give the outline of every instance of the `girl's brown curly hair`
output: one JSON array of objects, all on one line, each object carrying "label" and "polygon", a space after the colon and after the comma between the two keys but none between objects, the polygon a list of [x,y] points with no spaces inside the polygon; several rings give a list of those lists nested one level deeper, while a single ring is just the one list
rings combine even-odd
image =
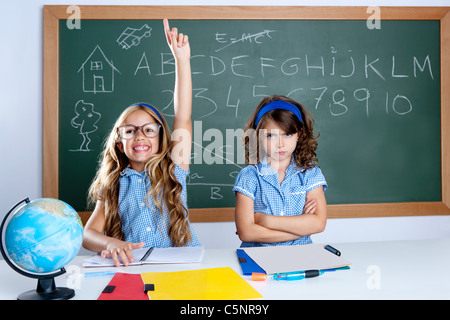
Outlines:
[{"label": "girl's brown curly hair", "polygon": [[[293,154],[294,160],[298,166],[308,169],[313,169],[318,162],[316,151],[318,144],[316,140],[320,135],[314,136],[313,130],[314,118],[301,104],[287,97],[279,95],[273,95],[262,99],[253,113],[247,122],[245,128],[244,144],[245,150],[245,159],[248,164],[257,164],[265,153],[259,145],[259,131],[264,128],[267,121],[272,120],[276,122],[282,130],[289,134],[293,134],[298,133],[299,136],[296,148]],[[262,107],[273,101],[278,100],[286,101],[296,106],[301,112],[303,123],[292,112],[282,109],[277,109],[269,111],[262,117],[257,126],[255,126],[255,120],[258,113]]]}]

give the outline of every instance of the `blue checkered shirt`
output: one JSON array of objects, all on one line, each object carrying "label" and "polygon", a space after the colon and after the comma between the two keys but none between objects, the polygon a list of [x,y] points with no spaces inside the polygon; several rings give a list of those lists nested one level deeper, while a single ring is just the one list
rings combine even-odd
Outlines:
[{"label": "blue checkered shirt", "polygon": [[[241,193],[251,198],[254,202],[254,212],[260,212],[266,214],[281,216],[287,216],[302,215],[306,198],[306,194],[317,187],[323,186],[324,192],[327,187],[326,181],[319,167],[316,166],[311,169],[303,169],[298,167],[292,158],[292,160],[286,171],[286,176],[280,185],[278,179],[278,173],[264,159],[256,165],[249,165],[240,171],[236,179],[233,191]],[[312,243],[310,236],[304,236],[295,240],[283,242],[275,243],[242,242],[241,247],[265,246],[294,245],[307,244]]]},{"label": "blue checkered shirt", "polygon": [[[126,241],[134,243],[145,242],[145,247],[172,247],[172,242],[168,235],[169,218],[166,206],[163,205],[164,214],[162,215],[153,202],[151,196],[146,202],[146,196],[151,184],[150,180],[145,170],[140,173],[128,167],[121,172],[119,198],[119,214],[121,219],[124,236]],[[185,171],[177,165],[175,167],[175,176],[182,186],[182,192],[181,196],[183,204],[187,209],[186,177],[190,173]],[[187,246],[199,246],[200,244],[191,226],[192,241]]]}]

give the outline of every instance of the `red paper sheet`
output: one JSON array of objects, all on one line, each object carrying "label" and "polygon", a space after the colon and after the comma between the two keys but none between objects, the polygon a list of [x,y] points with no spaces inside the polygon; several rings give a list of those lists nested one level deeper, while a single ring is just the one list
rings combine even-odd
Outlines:
[{"label": "red paper sheet", "polygon": [[140,274],[116,273],[108,285],[111,286],[115,286],[114,290],[110,293],[106,293],[102,292],[97,300],[149,300],[148,295],[144,291],[144,284]]}]

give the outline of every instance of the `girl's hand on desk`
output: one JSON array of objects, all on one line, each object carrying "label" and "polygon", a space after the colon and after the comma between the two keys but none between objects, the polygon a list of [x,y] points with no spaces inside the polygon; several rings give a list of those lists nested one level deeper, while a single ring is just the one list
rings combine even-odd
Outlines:
[{"label": "girl's hand on desk", "polygon": [[115,239],[113,239],[108,245],[106,249],[101,252],[101,258],[112,258],[116,267],[120,267],[119,256],[125,266],[128,266],[128,264],[134,262],[134,259],[132,254],[132,250],[142,248],[145,244],[145,242],[137,243],[131,243]]}]

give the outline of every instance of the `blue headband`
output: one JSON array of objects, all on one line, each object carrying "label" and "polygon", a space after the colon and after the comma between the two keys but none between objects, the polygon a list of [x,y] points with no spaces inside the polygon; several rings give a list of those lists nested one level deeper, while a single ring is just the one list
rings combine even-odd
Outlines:
[{"label": "blue headband", "polygon": [[257,127],[259,122],[264,115],[268,112],[272,110],[279,109],[287,110],[290,111],[295,114],[302,124],[303,123],[302,118],[302,116],[300,110],[294,105],[288,102],[281,100],[277,100],[269,103],[261,108],[256,117],[255,122],[255,127]]},{"label": "blue headband", "polygon": [[160,114],[157,109],[150,105],[151,104],[143,103],[138,103],[128,106],[131,107],[141,105],[146,107],[153,111],[159,118],[161,122],[163,122],[162,118]]}]

